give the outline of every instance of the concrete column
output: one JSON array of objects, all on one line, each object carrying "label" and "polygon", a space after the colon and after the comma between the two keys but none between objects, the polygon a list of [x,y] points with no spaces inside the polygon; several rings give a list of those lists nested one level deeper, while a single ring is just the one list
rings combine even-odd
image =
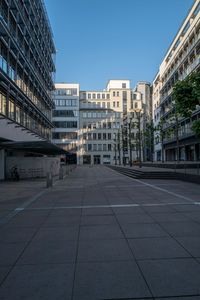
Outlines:
[{"label": "concrete column", "polygon": [[3,150],[0,150],[0,180],[4,180],[5,178],[5,150],[1,149]]}]

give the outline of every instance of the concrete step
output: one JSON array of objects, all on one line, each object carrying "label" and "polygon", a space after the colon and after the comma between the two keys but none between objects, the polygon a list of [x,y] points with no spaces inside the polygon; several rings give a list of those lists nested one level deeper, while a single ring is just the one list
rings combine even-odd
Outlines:
[{"label": "concrete step", "polygon": [[178,177],[176,173],[164,171],[146,171],[130,169],[121,167],[114,166],[110,166],[108,167],[122,174],[128,176],[132,178],[141,179],[177,179],[177,177]]}]

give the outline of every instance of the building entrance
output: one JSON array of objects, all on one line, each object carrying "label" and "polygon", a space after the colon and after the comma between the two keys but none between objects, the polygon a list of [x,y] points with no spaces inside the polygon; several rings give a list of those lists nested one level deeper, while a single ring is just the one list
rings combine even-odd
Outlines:
[{"label": "building entrance", "polygon": [[83,155],[83,164],[91,164],[91,156],[89,155]]},{"label": "building entrance", "polygon": [[94,164],[101,164],[101,159],[100,155],[94,155]]}]

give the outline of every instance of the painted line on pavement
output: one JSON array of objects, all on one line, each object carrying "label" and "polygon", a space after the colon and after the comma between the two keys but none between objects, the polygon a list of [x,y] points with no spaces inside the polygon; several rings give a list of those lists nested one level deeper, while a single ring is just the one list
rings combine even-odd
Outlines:
[{"label": "painted line on pavement", "polygon": [[39,193],[32,197],[27,201],[24,202],[21,207],[19,207],[15,209],[7,215],[4,217],[0,219],[0,226],[3,225],[5,225],[7,223],[14,217],[22,211],[28,206],[35,201],[47,191],[47,189],[40,191]]},{"label": "painted line on pavement", "polygon": [[[194,200],[192,200],[192,199],[176,193],[172,192],[169,191],[165,189],[149,183],[144,182],[141,180],[134,178],[128,176],[121,173],[120,174],[117,170],[109,169],[114,172],[118,172],[118,174],[124,176],[125,176],[131,180],[131,181],[135,181],[136,182],[141,183],[146,186],[151,187],[151,188],[159,190],[166,193],[174,196],[178,198],[186,200],[193,203],[194,205]],[[134,186],[133,187],[134,189]]]},{"label": "painted line on pavement", "polygon": [[138,204],[116,204],[110,205],[96,205],[70,206],[65,206],[47,207],[40,207],[26,208],[25,210],[50,210],[69,209],[81,209],[106,208],[114,208],[133,207],[144,207],[167,206],[182,205],[186,205],[186,206],[190,204],[196,205],[200,205],[200,202],[193,202],[188,204],[188,203],[183,202],[183,203],[178,202],[176,203],[156,203]]},{"label": "painted line on pavement", "polygon": [[172,192],[160,187],[147,183],[137,179],[134,179],[135,181],[140,182],[147,186],[148,186],[157,190],[159,190],[166,193],[174,196],[178,198],[186,200],[190,202],[194,203],[194,199],[193,201],[192,199],[176,193]]}]

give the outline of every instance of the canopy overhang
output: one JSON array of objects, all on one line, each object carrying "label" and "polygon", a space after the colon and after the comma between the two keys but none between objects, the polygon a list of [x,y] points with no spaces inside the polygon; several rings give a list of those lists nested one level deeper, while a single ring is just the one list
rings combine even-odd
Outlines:
[{"label": "canopy overhang", "polygon": [[51,155],[69,155],[69,153],[61,148],[49,142],[45,141],[29,141],[17,142],[9,141],[3,142],[5,141],[1,142],[0,143],[0,148],[2,148],[10,150],[23,151],[36,154]]}]

